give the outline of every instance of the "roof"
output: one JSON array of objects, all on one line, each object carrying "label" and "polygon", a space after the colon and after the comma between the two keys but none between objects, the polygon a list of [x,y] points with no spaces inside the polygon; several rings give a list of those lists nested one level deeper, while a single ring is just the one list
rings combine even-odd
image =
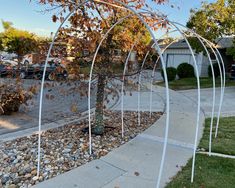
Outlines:
[{"label": "roof", "polygon": [[234,45],[233,41],[234,43],[235,37],[224,37],[216,39],[217,47],[218,48],[222,49],[225,48],[229,48],[233,46]]},{"label": "roof", "polygon": [[[175,42],[168,47],[167,49],[189,49],[189,47],[185,40],[183,39],[180,40],[176,42]],[[167,46],[168,45],[162,45],[161,47],[163,48]]]},{"label": "roof", "polygon": [[[218,48],[220,49],[229,48],[233,46],[235,41],[235,37],[222,37],[224,38],[220,38],[216,39],[217,47]],[[168,47],[168,49],[189,49],[189,48],[185,40],[183,39],[180,40],[176,42],[175,42]],[[164,48],[167,45],[162,45],[160,46]]]}]

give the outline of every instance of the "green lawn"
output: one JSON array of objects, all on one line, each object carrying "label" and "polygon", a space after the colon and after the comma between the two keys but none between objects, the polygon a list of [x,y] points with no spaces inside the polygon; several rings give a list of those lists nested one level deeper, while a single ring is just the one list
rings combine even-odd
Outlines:
[{"label": "green lawn", "polygon": [[[169,87],[174,90],[179,90],[196,89],[197,87],[197,82],[196,78],[186,78],[182,79],[176,80],[169,82]],[[212,78],[203,77],[201,78],[200,79],[200,84],[201,88],[208,88],[212,87]],[[226,86],[235,86],[235,80],[226,80]],[[216,81],[216,87],[219,87],[220,85],[220,78],[217,78]],[[157,83],[157,85],[164,86],[165,86],[165,83],[163,82],[159,82],[161,83]]]},{"label": "green lawn", "polygon": [[[218,157],[210,157],[206,155],[201,154],[197,154],[196,159],[195,174],[194,183],[190,183],[191,175],[191,170],[192,160],[189,160],[186,166],[182,168],[182,172],[181,170],[166,187],[169,188],[235,188],[235,159],[231,159]],[[221,121],[218,135],[217,140],[213,139],[212,152],[216,152],[221,153],[235,155],[235,150],[234,152],[235,144],[235,117],[230,117],[226,118],[222,118]],[[210,119],[207,119],[205,125],[205,130],[199,146],[204,148],[208,151],[209,130],[210,124]]]},{"label": "green lawn", "polygon": [[[215,129],[213,129],[212,146],[212,151],[214,152],[226,154],[231,155],[235,155],[235,117],[228,117],[226,118],[221,118],[219,127],[218,131],[218,135],[216,139],[214,137],[214,133]],[[199,145],[199,148],[203,148],[207,150],[205,151],[208,151],[209,146],[210,122],[210,118],[206,119],[206,120],[203,138],[202,137],[201,141]],[[216,117],[214,120],[214,124],[216,124]]]}]

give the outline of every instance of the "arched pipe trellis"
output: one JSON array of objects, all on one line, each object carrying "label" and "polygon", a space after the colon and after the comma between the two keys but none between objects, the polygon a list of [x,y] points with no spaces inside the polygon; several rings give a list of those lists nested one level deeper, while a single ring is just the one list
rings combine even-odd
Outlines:
[{"label": "arched pipe trellis", "polygon": [[[218,113],[216,125],[215,138],[217,137],[219,124],[221,114],[221,110],[223,102],[224,94],[226,83],[226,76],[225,65],[222,57],[219,51],[215,45],[216,44],[214,44],[206,39],[205,40],[210,47],[214,54],[215,54],[216,60],[217,61],[219,65],[220,73],[221,77],[223,77],[223,87],[222,94],[220,100],[219,111]],[[222,76],[221,71],[222,73],[220,63],[221,62],[223,70],[223,74]],[[219,59],[218,57],[219,55]]]},{"label": "arched pipe trellis", "polygon": [[[226,74],[224,62],[222,57],[218,49],[215,47],[215,49],[220,58],[223,69],[223,74],[224,78],[222,79],[224,79],[223,88],[223,93],[220,100],[219,110],[217,120],[216,126],[215,137],[216,138],[218,134],[219,123],[221,114],[221,110],[223,102],[224,95],[226,83]],[[219,62],[217,58],[218,64]]]},{"label": "arched pipe trellis", "polygon": [[[40,96],[39,109],[39,123],[38,140],[38,156],[37,173],[38,178],[40,173],[40,169],[41,153],[41,127],[42,111],[42,107],[43,97],[45,78],[46,70],[48,62],[52,48],[54,44],[56,38],[59,32],[59,31],[64,24],[77,9],[81,6],[90,1],[91,0],[87,0],[79,4],[74,10],[69,13],[61,23],[58,28],[52,40],[52,42],[50,45],[46,58],[45,65],[43,71],[42,81],[41,84]],[[90,121],[89,122],[89,144],[90,146],[89,149],[91,155],[91,128]],[[88,92],[88,108],[89,114],[88,112],[89,117],[89,121],[90,119],[90,92]],[[90,90],[91,84],[91,80],[90,80],[88,89]],[[128,17],[128,16],[124,18],[121,21]],[[131,16],[130,14],[129,16]]]},{"label": "arched pipe trellis", "polygon": [[[215,81],[214,70],[212,61],[210,57],[210,55],[203,41],[207,42],[207,43],[210,47],[211,48],[210,44],[208,44],[208,41],[190,29],[186,27],[181,24],[177,23],[174,23],[186,28],[187,29],[196,36],[196,37],[200,42],[205,50],[209,59],[210,64],[212,68],[213,86],[213,102],[211,116],[214,117],[215,105]],[[210,130],[209,147],[209,156],[211,153],[211,149],[212,133],[213,121],[213,117],[211,120],[210,126]],[[195,164],[193,164],[192,171],[192,176],[191,181],[193,181],[194,167]],[[220,107],[223,100],[223,93],[221,92],[221,96],[222,98],[220,100]],[[152,104],[151,95],[150,97],[150,113],[151,111],[151,102]],[[224,88],[221,84],[221,91],[225,91],[224,90]],[[218,124],[219,118],[218,116],[217,121],[217,126]],[[155,63],[154,68],[154,70],[157,64]],[[219,110],[218,115],[219,117],[220,112],[220,110]],[[220,73],[220,74],[222,78],[221,70]],[[213,52],[215,55],[217,54],[213,51]],[[194,147],[194,151],[195,153],[195,149]],[[162,50],[165,51],[165,50],[166,49]],[[155,70],[152,71],[155,72]],[[149,94],[152,95],[152,93]],[[218,54],[218,49],[217,52]],[[220,57],[222,58],[221,55]],[[218,60],[217,61],[219,64]],[[222,79],[221,82],[222,84]],[[196,135],[195,138],[197,137]],[[223,61],[222,59],[221,61]],[[225,86],[225,83],[224,84]],[[152,86],[151,87],[152,89]],[[222,89],[223,87],[223,90]]]},{"label": "arched pipe trellis", "polygon": [[[102,38],[97,48],[93,58],[91,67],[90,76],[89,82],[90,83],[91,81],[92,75],[93,70],[96,58],[99,50],[104,40],[114,27],[119,24],[126,19],[134,15],[135,14],[130,14],[122,18],[112,25],[112,26],[105,34]],[[122,95],[121,110],[121,115],[122,123],[121,127],[122,131],[122,138],[124,135],[124,118],[123,105],[124,81],[127,64],[130,57],[132,51],[135,45],[135,43],[134,43],[131,48],[130,52],[128,54],[127,58],[125,62],[123,73],[123,78],[121,94]],[[90,84],[89,84],[88,94],[88,109],[90,109],[90,88],[91,88]],[[90,136],[89,137],[91,138],[91,117],[89,112],[89,132]],[[89,149],[90,155],[92,152],[91,143],[91,139],[90,138]],[[146,12],[140,12],[142,13],[137,13],[139,14],[143,14]]]},{"label": "arched pipe trellis", "polygon": [[[166,145],[168,136],[169,120],[169,95],[167,77],[164,62],[164,60],[161,54],[161,50],[157,43],[156,39],[153,34],[153,32],[148,25],[138,13],[133,8],[128,6],[122,2],[121,2],[117,0],[113,0],[116,2],[120,4],[127,9],[134,13],[141,21],[146,27],[147,29],[150,33],[157,47],[157,51],[158,51],[161,57],[160,57],[162,64],[163,68],[164,76],[166,79],[166,98],[167,102],[166,107],[167,114],[166,123],[166,127],[164,140],[164,144],[163,151],[162,160],[161,164],[165,164],[164,163],[166,149]],[[46,63],[47,64],[51,49],[53,45],[55,38],[57,35],[59,30],[63,24],[70,16],[73,12],[71,12],[65,19],[58,29],[53,39],[53,41],[48,52]],[[46,65],[44,69],[43,76],[41,90],[40,104],[40,108],[42,107],[42,100],[43,88],[45,77],[46,67]],[[157,188],[159,185],[161,177],[163,165],[161,165],[159,172]],[[39,120],[39,147],[40,149],[40,145],[41,127],[41,121]],[[38,168],[39,169],[40,163],[40,151],[39,153]],[[89,0],[79,4],[78,7],[86,3],[87,2],[89,2]],[[40,109],[39,115],[40,118],[39,119],[41,119],[41,111]],[[101,2],[97,0],[95,0],[96,2],[105,3],[107,2]],[[91,80],[90,78],[89,87],[89,91],[91,86],[90,84]],[[91,129],[89,129],[89,136],[91,132]],[[38,174],[39,176],[39,171],[38,169]],[[92,74],[89,75],[92,76]],[[89,115],[90,117],[90,112]]]},{"label": "arched pipe trellis", "polygon": [[[75,8],[74,10],[69,13],[61,23],[56,31],[51,43],[46,57],[45,66],[44,66],[42,79],[40,91],[40,95],[39,110],[39,122],[38,139],[38,150],[37,173],[38,178],[40,174],[40,163],[41,141],[41,127],[42,111],[42,107],[43,97],[44,87],[46,71],[48,62],[52,48],[54,44],[54,43],[59,31],[63,25],[70,17],[76,10]],[[79,7],[83,5],[89,1],[90,0],[86,0],[78,5],[77,7]]]},{"label": "arched pipe trellis", "polygon": [[136,41],[131,47],[131,48],[126,59],[124,66],[122,79],[121,94],[121,122],[122,120],[121,124],[122,123],[121,127],[122,125],[121,129],[122,127],[122,137],[124,137],[124,109],[123,111],[124,105],[124,89],[125,75],[127,66],[131,53],[131,52],[133,49],[136,43]]},{"label": "arched pipe trellis", "polygon": [[[39,110],[39,122],[38,141],[38,156],[37,173],[38,178],[40,173],[40,172],[41,150],[41,127],[42,111],[42,107],[43,97],[45,78],[46,70],[48,62],[52,48],[54,44],[56,38],[59,32],[59,31],[64,24],[77,9],[81,6],[90,1],[91,0],[87,0],[79,4],[74,10],[69,13],[61,23],[56,31],[49,48],[46,58],[45,65],[43,70],[43,74],[42,78],[40,95]],[[89,80],[89,84],[88,91],[89,89],[88,96],[88,108],[89,114],[88,112],[89,122],[89,151],[91,155],[91,122],[90,103],[90,93],[91,83],[91,79]],[[122,21],[132,15],[129,15],[119,21],[121,22]],[[91,75],[90,73],[90,79],[91,77],[92,73]],[[94,59],[95,61],[95,58]],[[94,63],[93,64],[94,66]]]},{"label": "arched pipe trellis", "polygon": [[[123,108],[124,98],[124,87],[125,75],[128,62],[130,56],[135,45],[139,39],[137,39],[131,48],[130,52],[129,50],[128,58],[127,58],[124,66],[123,75],[123,80],[122,84],[121,93],[122,97],[121,98],[121,113],[122,117],[121,115],[122,123],[122,130],[123,132],[124,122],[124,112]],[[138,110],[137,109],[138,113],[138,125],[140,125],[140,96],[139,91],[138,93],[138,97],[137,104],[138,102],[137,106]],[[139,75],[142,75],[140,74],[143,68],[145,62],[149,53],[149,50],[146,54],[142,63]],[[139,83],[140,79],[139,77],[138,85],[138,92],[140,89],[139,86],[140,86]],[[162,22],[162,21],[160,21],[155,24],[163,23]],[[123,137],[123,133],[122,131],[122,135]]]},{"label": "arched pipe trellis", "polygon": [[[150,113],[150,118],[152,114],[152,101],[153,87],[153,79],[155,75],[155,71],[157,66],[158,60],[159,62],[159,58],[158,56],[157,60],[156,60],[152,71],[150,85],[150,105],[149,103],[150,107],[149,111]],[[166,49],[170,47],[171,45],[177,41],[179,40],[177,39],[173,41],[165,47],[162,51],[164,53]]]},{"label": "arched pipe trellis", "polygon": [[169,91],[167,75],[165,67],[164,59],[162,55],[161,50],[155,37],[153,32],[149,26],[144,20],[137,12],[137,11],[133,9],[134,8],[128,6],[124,3],[119,1],[120,0],[114,0],[114,2],[116,2],[120,4],[124,7],[128,9],[130,11],[134,13],[145,26],[147,30],[148,30],[150,34],[153,39],[154,43],[156,44],[157,52],[159,53],[162,64],[164,76],[166,79],[165,78],[166,94],[166,126],[165,130],[164,143],[162,156],[161,163],[159,171],[159,174],[157,184],[157,188],[159,188],[162,174],[163,169],[163,165],[165,160],[166,149],[168,137],[169,123]]},{"label": "arched pipe trellis", "polygon": [[[89,113],[88,111],[89,129],[89,150],[90,154],[92,153],[91,132],[91,114],[90,109],[91,107],[90,102],[91,98],[90,100],[91,92],[91,82],[93,70],[96,58],[96,57],[101,46],[103,42],[111,30],[117,25],[129,17],[133,15],[134,14],[130,14],[130,15],[124,17],[119,20],[114,24],[109,29],[102,38],[97,48],[96,49],[92,62],[90,72],[89,78],[88,95],[88,107]],[[124,130],[123,125],[122,126],[122,135]]]},{"label": "arched pipe trellis", "polygon": [[[194,149],[193,161],[192,168],[191,182],[193,182],[194,175],[195,159],[197,143],[198,131],[199,127],[197,127],[195,138]],[[202,40],[206,42],[209,40],[204,39],[204,38],[197,34],[193,31],[185,26],[179,23],[174,22],[174,23],[179,25],[187,29],[191,32],[196,35],[196,36],[200,41],[203,46],[206,50],[208,54],[209,53],[206,48],[203,42],[202,41]],[[210,151],[211,149],[211,144],[212,130],[213,122],[213,118],[212,116],[212,121],[211,121],[212,123],[210,127]],[[222,81],[223,83],[222,76],[221,68],[220,68],[221,82],[221,91],[225,90],[223,88]],[[223,98],[223,92],[221,92],[221,96],[220,105],[221,105]],[[213,49],[212,50],[215,55],[216,55]],[[218,63],[219,67],[220,67],[220,66],[219,61]],[[220,110],[218,113],[219,116],[220,112]],[[211,47],[210,44],[209,46]],[[216,57],[217,59],[217,56]],[[218,58],[217,60],[218,61]],[[213,67],[212,68],[213,70]]]},{"label": "arched pipe trellis", "polygon": [[[219,51],[215,45],[211,42],[204,38],[203,39],[207,44],[215,55],[217,63],[218,63],[219,70],[220,74],[221,84],[221,90],[220,101],[218,113],[217,118],[216,124],[215,139],[217,136],[218,132],[218,128],[221,114],[221,110],[223,102],[225,88],[226,82],[226,78],[225,65],[222,57]],[[222,73],[220,62],[221,62],[223,70],[223,72]],[[218,57],[219,55],[219,59]]]},{"label": "arched pipe trellis", "polygon": [[[225,87],[226,78],[225,76],[226,72],[225,74],[225,68],[223,59],[219,51],[214,44],[209,41],[205,39],[205,41],[211,49],[214,54],[215,54],[216,60],[218,64],[220,74],[221,84],[221,90],[220,101],[218,113],[217,118],[216,124],[215,139],[217,136],[219,123],[221,114],[221,110],[223,102]],[[221,66],[221,65],[222,64],[223,71],[222,73]],[[220,65],[220,61],[221,63]]]},{"label": "arched pipe trellis", "polygon": [[[39,176],[40,164],[40,153],[41,133],[41,116],[42,106],[43,86],[44,86],[46,69],[48,62],[49,57],[56,37],[60,29],[63,25],[74,12],[74,10],[67,15],[62,23],[61,23],[54,36],[48,52],[45,64],[45,67],[43,71],[43,76],[42,80],[40,97],[39,116],[39,126],[38,153],[38,161],[37,172],[37,176]],[[121,2],[117,0],[113,0],[116,2],[120,4],[127,9],[135,14],[145,26],[150,33],[157,47],[157,50],[160,55],[161,50],[157,43],[157,42],[154,36],[153,32],[148,25],[140,15],[138,15],[137,11]],[[91,69],[89,81],[88,96],[88,106],[89,113],[88,111],[89,123],[89,142],[90,146],[89,150],[91,154],[91,126],[90,101],[90,97],[92,69]],[[166,107],[167,115],[166,122],[165,141],[164,143],[166,143],[168,135],[169,119],[169,95],[168,86],[168,82],[166,79]],[[79,4],[75,10],[84,4],[90,1],[91,0],[87,0]],[[163,153],[163,159],[165,158],[166,144],[164,144]],[[166,78],[166,72],[164,63],[162,63],[164,74]],[[159,182],[161,178],[161,176],[162,168],[160,168],[160,173],[158,179]],[[107,2],[103,2],[97,1],[96,2],[101,3],[105,3]],[[164,61],[162,56],[161,58],[162,62]],[[94,66],[94,62],[92,64],[93,68]]]},{"label": "arched pipe trellis", "polygon": [[[198,97],[197,113],[196,124],[196,133],[195,137],[194,146],[193,163],[195,163],[195,159],[197,143],[198,133],[199,129],[200,113],[201,103],[201,99],[200,86],[199,73],[196,59],[194,53],[190,44],[184,33],[180,30],[178,26],[176,26],[176,24],[172,22],[168,22],[177,29],[184,39],[189,47],[190,52],[191,52],[195,69],[197,81],[197,91]],[[191,182],[193,182],[194,172],[194,164],[192,170],[192,175]],[[166,80],[166,77],[165,78]]]},{"label": "arched pipe trellis", "polygon": [[[141,73],[145,64],[147,57],[148,56],[150,51],[149,50],[146,54],[141,66],[141,68],[138,79],[138,108],[137,106],[138,110],[138,123],[140,126],[140,95],[141,79]],[[167,33],[160,37],[161,38],[166,35],[170,33],[174,32],[176,31],[170,31],[172,32],[167,32]],[[151,48],[153,48],[155,45],[156,44],[152,44]],[[158,61],[156,61],[154,66],[156,66],[156,65]],[[156,25],[160,23],[158,23],[153,24]],[[160,57],[159,55],[158,59],[159,61],[159,57]],[[151,118],[151,114],[150,112],[150,116]],[[160,39],[156,40],[159,41],[159,40]]]},{"label": "arched pipe trellis", "polygon": [[[211,117],[213,117],[214,117],[215,107],[215,78],[213,64],[209,53],[205,45],[199,35],[198,35],[192,31],[190,31],[195,35],[202,45],[206,52],[209,59],[209,62],[211,66],[212,70],[213,91],[212,108]],[[151,81],[150,98],[150,116],[151,118],[152,104],[152,93],[153,83],[153,79],[155,71],[156,66],[159,59],[159,57],[156,61],[156,63],[154,65],[151,78],[152,78]],[[209,155],[211,155],[211,150],[212,134],[213,122],[213,118],[211,120],[210,126],[210,130],[209,145]],[[173,41],[169,44],[163,49],[163,52],[165,52],[165,50],[178,40],[178,39]]]},{"label": "arched pipe trellis", "polygon": [[[179,23],[175,22],[174,23],[181,26],[185,28],[195,35],[199,40],[199,38],[207,43],[207,44],[211,49],[213,53],[214,55],[215,53],[216,60],[218,64],[220,75],[221,87],[220,85],[221,90],[218,114],[217,117],[216,125],[215,138],[217,137],[219,124],[221,113],[222,106],[223,102],[225,88],[226,82],[226,78],[225,65],[222,57],[219,51],[215,45],[216,44],[214,44],[203,37],[194,32],[193,30]],[[221,61],[222,66],[222,70],[221,67],[220,63]],[[213,116],[211,121],[213,122]],[[211,65],[212,67],[213,70],[213,65]],[[202,42],[201,40],[200,42]],[[219,58],[217,57],[219,56]],[[220,60],[218,59],[220,58]],[[218,53],[218,56],[217,55]]]},{"label": "arched pipe trellis", "polygon": [[[196,59],[193,51],[191,46],[184,33],[180,30],[178,26],[176,26],[177,23],[167,20],[172,26],[176,28],[176,29],[182,36],[186,42],[192,55],[193,59],[193,61],[196,73],[197,83],[198,103],[197,108],[196,127],[196,131],[194,145],[193,160],[192,171],[191,182],[193,182],[194,173],[194,169],[196,153],[197,143],[199,127],[200,115],[201,101],[200,84],[199,73]],[[162,158],[160,166],[159,179],[158,177],[157,187],[161,186],[160,185],[160,180],[162,173],[165,157],[166,147],[167,143],[167,139],[164,139],[164,145]],[[168,131],[166,132],[165,133],[165,138],[167,137],[168,139],[168,133],[169,127],[167,127],[165,131]],[[167,80],[168,83],[167,77],[167,74],[164,74],[165,81]],[[164,59],[161,59],[162,64],[164,64],[164,63]],[[162,54],[160,54],[162,58],[163,58]],[[167,89],[169,93],[169,88],[167,88]],[[164,69],[165,69],[165,65],[164,65]]]}]

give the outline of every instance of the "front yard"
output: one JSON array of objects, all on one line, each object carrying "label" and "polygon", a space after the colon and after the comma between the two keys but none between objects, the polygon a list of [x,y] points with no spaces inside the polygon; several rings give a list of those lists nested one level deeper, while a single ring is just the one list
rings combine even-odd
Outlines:
[{"label": "front yard", "polygon": [[[203,154],[197,154],[196,159],[194,183],[190,183],[191,175],[191,170],[192,160],[189,160],[186,166],[181,169],[183,170],[179,172],[167,186],[167,188],[205,188],[209,187],[224,188],[234,188],[235,182],[235,159],[226,158],[210,156]],[[212,152],[220,153],[230,155],[235,155],[235,139],[234,141],[235,135],[235,117],[230,117],[226,118],[222,118],[220,121],[220,125],[217,139],[214,138],[214,131],[213,133]],[[210,123],[210,119],[206,119],[205,128],[203,137],[198,147],[202,150],[208,151],[208,146]]]},{"label": "front yard", "polygon": [[[170,89],[177,90],[198,89],[197,88],[197,82],[196,78],[186,78],[182,79],[176,80],[169,82],[169,85]],[[200,84],[201,88],[209,88],[213,86],[212,82],[212,78],[205,77],[201,77],[200,80]],[[226,80],[226,86],[235,86],[235,80]],[[216,81],[216,87],[220,87],[220,78],[217,78]],[[164,86],[165,86],[165,83],[163,82],[159,82],[161,83],[157,83],[157,85]]]}]

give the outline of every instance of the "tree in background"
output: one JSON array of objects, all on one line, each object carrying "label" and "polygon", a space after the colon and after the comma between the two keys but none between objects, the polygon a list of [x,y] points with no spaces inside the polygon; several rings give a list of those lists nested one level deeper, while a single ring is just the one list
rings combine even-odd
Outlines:
[{"label": "tree in background", "polygon": [[209,40],[213,41],[219,37],[225,36],[229,36],[234,35],[235,31],[235,1],[233,0],[218,0],[214,3],[208,3],[204,2],[202,3],[202,7],[198,9],[191,10],[191,16],[187,24],[188,27],[192,29],[197,33],[206,38]]},{"label": "tree in background", "polygon": [[[209,40],[216,42],[215,40],[219,37],[228,36],[234,36],[235,32],[235,1],[233,0],[218,0],[214,3],[210,3],[204,2],[202,3],[202,7],[198,9],[191,10],[191,15],[190,19],[187,24],[188,27],[192,29],[199,34]],[[194,48],[198,51],[202,51],[202,46],[200,45],[198,40],[194,38],[192,38],[191,43]],[[231,55],[235,60],[235,44],[234,42],[234,47],[230,48],[227,49],[227,55]]]},{"label": "tree in background", "polygon": [[[108,83],[108,79],[116,76],[119,77],[123,74],[118,75],[118,71],[113,66],[115,62],[113,53],[115,49],[122,49],[122,52],[127,52],[135,41],[137,41],[134,51],[136,51],[139,57],[143,56],[147,45],[151,38],[143,24],[139,20],[137,17],[133,16],[117,26],[107,36],[101,47],[96,60],[96,68],[94,73],[97,77],[98,82],[97,85],[96,106],[95,117],[95,124],[92,129],[92,132],[96,134],[101,134],[104,132],[103,115],[104,109],[105,87]],[[116,7],[94,1],[90,1],[79,7],[75,13],[70,18],[68,27],[61,28],[59,39],[71,44],[73,48],[72,53],[76,54],[80,53],[85,49],[89,50],[89,54],[93,54],[99,43],[101,38],[109,28],[121,18],[132,13],[127,10],[120,9]],[[40,0],[39,3],[46,5],[51,5],[51,10],[55,10],[58,12],[52,18],[54,22],[64,20],[64,14],[69,11],[73,11],[75,7],[80,1],[68,0]],[[144,7],[147,8],[146,1],[133,0],[129,2],[125,0],[120,0],[123,2],[137,9]],[[153,29],[157,29],[166,23],[160,24],[155,26],[152,25],[162,19],[160,18],[152,18],[142,15],[141,15],[149,24]],[[166,0],[153,0],[151,1],[160,4]],[[110,0],[109,3],[113,3],[119,6],[118,4]],[[120,64],[123,59],[116,63]],[[77,71],[80,69],[78,68],[73,71]]]},{"label": "tree in background", "polygon": [[2,23],[4,30],[0,35],[1,40],[3,49],[10,53],[14,53],[17,54],[18,58],[18,62],[20,62],[25,54],[32,52],[37,48],[37,36],[27,31],[21,30],[14,28],[12,23],[11,22],[7,22],[2,20]]},{"label": "tree in background", "polygon": [[1,32],[0,34],[0,51],[4,50],[3,43],[3,37]]},{"label": "tree in background", "polygon": [[226,54],[232,56],[232,57],[235,62],[235,41],[234,43],[234,47],[228,48],[226,52]]}]

